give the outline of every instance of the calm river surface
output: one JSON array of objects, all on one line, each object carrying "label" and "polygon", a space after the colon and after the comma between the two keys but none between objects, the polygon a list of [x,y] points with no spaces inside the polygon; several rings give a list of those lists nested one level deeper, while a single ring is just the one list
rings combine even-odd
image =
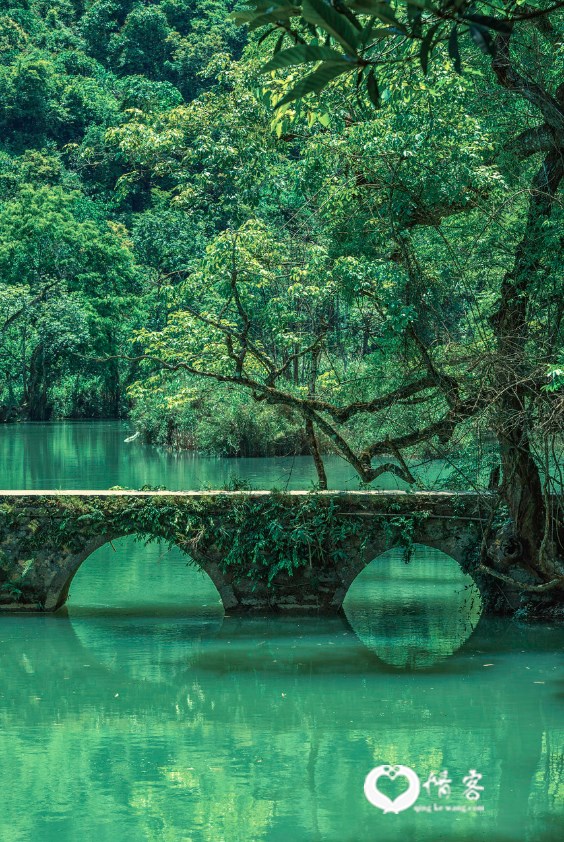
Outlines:
[{"label": "calm river surface", "polygon": [[[353,584],[346,601],[346,618],[237,618],[224,616],[214,586],[177,551],[124,539],[93,553],[74,578],[68,607],[56,615],[0,616],[0,842],[91,842],[260,842],[375,842],[457,840],[560,842],[564,837],[564,628],[480,619],[479,596],[453,560],[421,547],[408,565],[393,551],[375,561]],[[176,488],[222,487],[235,475],[259,487],[308,488],[315,476],[308,458],[223,460],[173,455],[123,441],[131,430],[119,422],[0,426],[1,485],[5,488],[105,488],[115,485],[137,488],[146,483]],[[421,780],[419,798],[398,814],[384,812],[364,798],[363,783],[370,770],[383,764],[409,767]],[[399,774],[378,779],[378,790],[392,801],[405,793],[410,779]],[[339,460],[328,460],[331,486],[357,488],[356,480]]]}]

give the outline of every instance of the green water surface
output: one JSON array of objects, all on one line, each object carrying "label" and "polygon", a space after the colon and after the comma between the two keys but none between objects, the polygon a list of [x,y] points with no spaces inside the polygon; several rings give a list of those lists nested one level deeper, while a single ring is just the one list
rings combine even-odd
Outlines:
[{"label": "green water surface", "polygon": [[[225,617],[214,585],[179,553],[127,538],[101,548],[86,561],[73,581],[68,607],[56,615],[0,616],[0,840],[83,842],[162,840],[174,842],[259,842],[490,840],[560,842],[564,837],[564,628],[481,618],[478,592],[452,559],[420,546],[409,564],[393,551],[374,561],[352,584],[344,617]],[[233,463],[158,453],[122,443],[128,428],[112,423],[72,425],[24,425],[0,428],[0,445],[5,487],[101,487],[150,483],[183,488],[222,483],[234,470]],[[415,804],[396,815],[372,806],[363,794],[364,780],[370,769],[385,764],[411,767],[423,784]],[[314,476],[307,460],[239,460],[235,473],[251,475],[256,485],[307,484]],[[406,778],[380,779],[380,790],[393,801],[406,789]],[[347,471],[336,461],[329,466],[334,486],[348,483]],[[477,800],[468,797],[468,773],[482,789]],[[443,796],[428,777],[449,779]]]}]

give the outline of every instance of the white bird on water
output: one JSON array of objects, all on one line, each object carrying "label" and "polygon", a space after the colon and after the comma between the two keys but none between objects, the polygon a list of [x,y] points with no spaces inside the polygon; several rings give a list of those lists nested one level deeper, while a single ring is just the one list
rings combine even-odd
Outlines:
[{"label": "white bird on water", "polygon": [[137,431],[132,435],[128,437],[124,440],[125,443],[129,443],[137,439],[140,435],[140,431]]}]

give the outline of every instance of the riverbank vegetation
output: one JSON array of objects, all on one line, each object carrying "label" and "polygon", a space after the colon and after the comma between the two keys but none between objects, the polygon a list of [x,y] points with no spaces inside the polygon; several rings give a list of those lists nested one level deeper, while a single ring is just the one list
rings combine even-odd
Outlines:
[{"label": "riverbank vegetation", "polygon": [[500,573],[520,562],[541,581],[526,587],[560,587],[564,533],[560,506],[564,393],[562,218],[564,94],[561,4],[496,2],[486,9],[463,3],[353,2],[329,4],[323,0],[251,2],[235,21],[227,0],[198,3],[163,0],[150,6],[131,0],[44,4],[41,0],[7,0],[0,23],[2,148],[0,155],[0,355],[2,415],[6,420],[132,416],[147,441],[231,455],[311,452],[321,488],[327,486],[322,454],[336,451],[351,463],[364,484],[387,471],[414,485],[410,462],[421,455],[450,460],[462,485],[499,487],[513,526],[495,546]]}]

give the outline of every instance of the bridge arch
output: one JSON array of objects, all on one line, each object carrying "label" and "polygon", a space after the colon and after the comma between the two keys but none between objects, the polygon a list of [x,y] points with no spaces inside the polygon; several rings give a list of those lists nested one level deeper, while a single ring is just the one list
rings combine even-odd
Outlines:
[{"label": "bridge arch", "polygon": [[428,518],[416,523],[408,544],[396,543],[390,540],[390,531],[386,529],[378,530],[367,543],[362,553],[357,554],[355,561],[344,568],[341,574],[342,585],[336,590],[333,605],[338,610],[342,610],[343,603],[352,585],[367,567],[391,551],[411,552],[411,548],[423,548],[436,551],[444,557],[457,563],[462,573],[468,576],[479,593],[481,585],[471,574],[468,568],[468,559],[481,543],[480,521],[469,523],[462,522],[456,523],[456,519]]},{"label": "bridge arch", "polygon": [[[72,583],[79,570],[96,551],[122,538],[141,535],[148,537],[145,533],[140,533],[134,530],[117,533],[97,535],[86,542],[80,551],[66,555],[60,560],[56,570],[47,587],[44,607],[45,611],[55,611],[64,606],[67,601]],[[176,548],[185,555],[187,563],[189,559],[195,562],[199,570],[207,576],[215,587],[225,612],[238,603],[230,583],[226,581],[225,577],[218,564],[210,560],[204,563],[200,563],[187,554],[182,546],[175,544]],[[155,536],[156,540],[161,536]]]}]

